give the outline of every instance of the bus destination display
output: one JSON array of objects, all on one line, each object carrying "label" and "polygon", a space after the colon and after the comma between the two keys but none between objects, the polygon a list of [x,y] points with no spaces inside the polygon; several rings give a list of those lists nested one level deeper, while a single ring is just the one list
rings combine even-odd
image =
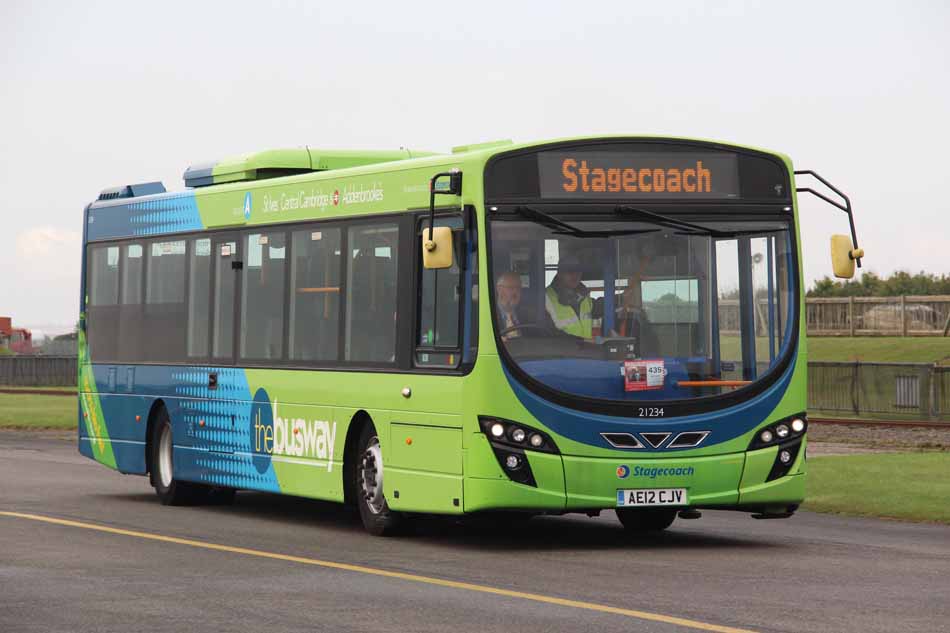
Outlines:
[{"label": "bus destination display", "polygon": [[558,151],[538,153],[538,162],[541,198],[600,198],[613,199],[628,198],[733,199],[739,197],[738,167],[736,155],[707,153],[659,153],[633,152]]}]

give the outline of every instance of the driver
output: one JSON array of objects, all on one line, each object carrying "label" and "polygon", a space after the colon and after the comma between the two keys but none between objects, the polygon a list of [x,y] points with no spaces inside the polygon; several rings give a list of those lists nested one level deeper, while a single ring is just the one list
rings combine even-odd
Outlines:
[{"label": "driver", "polygon": [[[501,274],[496,281],[496,305],[498,312],[498,321],[502,330],[515,327],[521,323],[518,312],[522,294],[522,282],[519,274],[509,271]],[[503,341],[518,337],[521,333],[517,330],[513,330],[502,335]]]},{"label": "driver", "polygon": [[591,298],[589,289],[581,282],[582,272],[581,261],[574,255],[568,254],[561,257],[557,266],[557,273],[545,292],[545,305],[547,314],[556,329],[564,333],[586,339],[592,339],[594,302]]}]

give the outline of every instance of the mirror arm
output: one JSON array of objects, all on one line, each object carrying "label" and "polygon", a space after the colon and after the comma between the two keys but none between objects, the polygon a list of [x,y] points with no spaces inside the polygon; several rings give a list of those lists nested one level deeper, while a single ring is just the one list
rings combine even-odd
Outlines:
[{"label": "mirror arm", "polygon": [[[426,245],[427,250],[433,250],[435,246],[433,240],[433,234],[435,214],[435,197],[437,194],[444,195],[461,195],[461,184],[462,173],[457,169],[447,172],[441,172],[434,175],[430,181],[429,229]],[[450,177],[450,188],[446,191],[437,191],[436,186],[437,180],[443,177]]]},{"label": "mirror arm", "polygon": [[796,188],[796,192],[809,193],[838,208],[845,212],[848,216],[853,247],[850,257],[855,260],[858,268],[862,267],[861,260],[864,251],[858,247],[856,232],[850,200],[847,195],[835,187],[828,181],[812,170],[795,170],[794,175],[810,175],[816,179],[844,200],[844,205],[808,187],[802,187]]}]

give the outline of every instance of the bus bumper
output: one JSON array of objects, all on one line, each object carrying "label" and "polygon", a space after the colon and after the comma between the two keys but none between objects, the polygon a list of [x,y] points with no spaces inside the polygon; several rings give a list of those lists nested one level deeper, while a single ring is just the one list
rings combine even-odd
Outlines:
[{"label": "bus bumper", "polygon": [[743,510],[760,513],[764,509],[795,506],[803,500],[805,492],[804,461],[805,450],[801,450],[787,475],[767,481],[779,449],[775,446],[754,451],[702,457],[633,458],[629,455],[605,458],[529,453],[528,460],[535,475],[536,487],[510,481],[498,467],[480,477],[465,477],[464,512],[506,509],[530,511],[569,512],[600,510],[616,507],[618,490],[628,489],[683,488],[687,490],[688,506]]}]

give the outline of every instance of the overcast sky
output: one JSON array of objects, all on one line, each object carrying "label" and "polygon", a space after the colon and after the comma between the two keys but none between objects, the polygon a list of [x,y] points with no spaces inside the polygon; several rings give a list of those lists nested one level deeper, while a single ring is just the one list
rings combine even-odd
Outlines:
[{"label": "overcast sky", "polygon": [[[28,326],[69,325],[77,320],[82,208],[104,187],[160,179],[170,189],[182,188],[181,173],[189,164],[255,150],[306,145],[335,148],[412,148],[445,151],[456,145],[502,138],[524,141],[582,134],[615,133],[688,135],[754,145],[788,153],[798,168],[814,168],[851,195],[867,269],[886,275],[897,269],[950,273],[948,205],[950,129],[950,13],[947,1],[863,2],[595,2],[362,3],[171,2],[15,2],[0,1],[0,188],[3,198],[0,258],[0,313]],[[830,273],[828,235],[847,230],[845,214],[806,198],[801,205],[806,283]]]}]

